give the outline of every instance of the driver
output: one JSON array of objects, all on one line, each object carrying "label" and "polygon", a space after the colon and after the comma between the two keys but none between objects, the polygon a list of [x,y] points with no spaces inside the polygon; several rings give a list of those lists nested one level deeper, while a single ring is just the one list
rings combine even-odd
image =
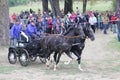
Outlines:
[{"label": "driver", "polygon": [[30,38],[31,40],[36,39],[36,34],[37,30],[35,24],[35,20],[31,20],[30,24],[28,24],[26,29],[25,32]]}]

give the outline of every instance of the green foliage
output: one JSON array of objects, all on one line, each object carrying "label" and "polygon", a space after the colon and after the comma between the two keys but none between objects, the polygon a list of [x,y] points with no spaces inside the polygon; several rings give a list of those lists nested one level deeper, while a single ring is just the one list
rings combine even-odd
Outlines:
[{"label": "green foliage", "polygon": [[[101,12],[104,11],[108,10],[112,11],[113,9],[111,3],[112,5],[112,1],[106,1],[108,2],[104,1],[96,1],[96,4],[92,5],[91,4],[90,0],[89,2],[88,0],[87,7],[87,11],[92,10],[96,10],[96,9]],[[10,9],[10,15],[14,13],[14,12],[19,14],[21,10],[29,10],[31,8],[35,11],[39,10],[38,9],[38,8],[42,10],[42,3],[43,2],[39,1],[39,6],[38,3],[34,3],[33,2],[32,7],[29,3],[26,7],[26,5],[22,5],[11,7],[10,7],[9,11]],[[75,11],[77,6],[78,8],[79,6],[80,11],[82,11],[82,6],[83,8],[82,4],[83,5],[82,1],[77,2],[79,1],[74,1],[73,4],[73,10]],[[63,9],[64,7],[64,1],[61,1],[60,4],[60,9]],[[50,3],[49,5],[50,10],[51,8]]]},{"label": "green foliage", "polygon": [[22,5],[27,4],[30,2],[36,2],[36,0],[9,0],[9,4],[10,8],[12,6]]},{"label": "green foliage", "polygon": [[113,10],[115,10],[116,5],[116,3],[117,5],[116,0],[111,0],[113,1],[112,6],[113,6]]}]

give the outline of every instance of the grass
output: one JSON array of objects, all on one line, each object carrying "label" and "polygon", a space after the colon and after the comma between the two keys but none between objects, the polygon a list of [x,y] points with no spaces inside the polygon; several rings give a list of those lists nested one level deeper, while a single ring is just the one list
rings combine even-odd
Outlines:
[{"label": "grass", "polygon": [[[113,56],[115,57],[107,58],[104,60],[100,62],[99,62],[95,64],[99,66],[103,66],[104,67],[100,67],[96,69],[98,72],[110,72],[108,73],[115,72],[119,72],[120,70],[120,61],[119,56]],[[118,52],[120,52],[120,43],[116,37],[115,36],[112,40],[111,38],[111,42],[110,40],[108,44],[107,42],[107,47],[106,45],[107,49],[108,50]],[[111,53],[111,55],[112,55],[112,54]],[[114,54],[113,53],[113,55],[114,55]],[[101,62],[102,62],[102,63],[101,64]]]},{"label": "grass", "polygon": [[[119,61],[120,63],[119,56],[117,56],[115,57],[107,58],[103,60],[100,62],[99,62],[95,64],[99,66],[104,66],[102,67],[97,68],[97,71],[100,72],[111,72],[109,73],[114,72],[119,72],[120,70],[120,66]],[[110,40],[108,44],[107,42],[106,49],[107,50],[114,51],[118,52],[116,51],[120,52],[120,43],[115,36],[112,40],[111,38],[111,42]],[[111,53],[110,55],[112,55]]]},{"label": "grass", "polygon": [[15,67],[5,66],[0,66],[0,74],[8,74],[13,71],[17,69]]},{"label": "grass", "polygon": [[[96,10],[100,11],[113,10],[112,5],[112,1],[97,1],[93,4],[92,5],[90,1],[88,1],[87,6],[87,10]],[[33,3],[31,4],[18,6],[12,7],[9,8],[10,15],[14,13],[14,12],[19,14],[21,10],[29,10],[31,7],[34,11],[38,12],[37,11],[39,7],[42,11],[42,2],[36,2],[38,3]],[[73,5],[73,10],[75,11],[77,6],[78,8],[79,6],[80,11],[82,12],[83,3],[80,1],[79,2],[75,1]],[[60,8],[63,9],[64,7],[64,2],[60,2]],[[51,8],[50,3],[49,4],[49,8]]]},{"label": "grass", "polygon": [[116,51],[120,52],[120,43],[117,39],[116,37],[114,38],[109,42],[107,46],[108,46],[108,48],[113,50]]}]

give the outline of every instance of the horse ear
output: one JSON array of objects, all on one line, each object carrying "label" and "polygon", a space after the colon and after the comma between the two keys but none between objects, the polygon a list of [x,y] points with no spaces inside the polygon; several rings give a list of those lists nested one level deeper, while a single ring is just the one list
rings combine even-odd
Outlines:
[{"label": "horse ear", "polygon": [[78,28],[79,27],[79,23],[75,23],[75,28]]},{"label": "horse ear", "polygon": [[79,27],[77,26],[79,25],[75,24],[75,28]]}]

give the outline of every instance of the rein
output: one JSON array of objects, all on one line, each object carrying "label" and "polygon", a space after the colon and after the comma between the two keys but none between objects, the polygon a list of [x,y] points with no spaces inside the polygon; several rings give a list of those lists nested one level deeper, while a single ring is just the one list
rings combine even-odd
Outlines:
[{"label": "rein", "polygon": [[[46,37],[54,36],[62,36],[66,38],[80,38],[80,36],[65,36],[61,34],[55,34],[43,33],[46,34]],[[48,35],[49,36],[47,36],[47,35]]]}]

